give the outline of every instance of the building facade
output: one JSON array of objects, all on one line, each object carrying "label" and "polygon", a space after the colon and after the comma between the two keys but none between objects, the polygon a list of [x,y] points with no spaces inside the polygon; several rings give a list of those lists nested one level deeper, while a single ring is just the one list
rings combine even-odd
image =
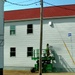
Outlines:
[{"label": "building facade", "polygon": [[[39,49],[40,43],[40,12],[39,14],[40,10],[39,8],[33,8],[35,9],[18,10],[10,11],[6,11],[4,15],[5,15],[5,19],[4,36],[5,41],[4,44],[4,64],[6,70],[6,68],[11,69],[29,69],[33,67],[36,61],[32,60],[31,58],[33,50],[34,49]],[[64,71],[75,72],[75,53],[74,55],[75,45],[74,47],[75,43],[75,11],[73,11],[75,6],[75,5],[66,5],[64,6],[50,7],[46,7],[44,8],[43,25],[43,49],[47,48],[46,47],[46,44],[49,43],[49,44],[52,48],[52,53],[53,51],[56,60],[56,64],[54,64],[58,71]],[[54,27],[55,28],[52,28],[50,27],[49,22],[53,23]],[[61,8],[63,7],[64,9]],[[66,8],[68,9],[65,9]],[[68,10],[69,9],[71,10]]]}]

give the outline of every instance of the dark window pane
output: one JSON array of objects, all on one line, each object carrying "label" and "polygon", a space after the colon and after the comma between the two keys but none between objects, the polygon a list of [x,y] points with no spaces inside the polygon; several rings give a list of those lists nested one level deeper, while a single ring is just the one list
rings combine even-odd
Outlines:
[{"label": "dark window pane", "polygon": [[10,57],[16,56],[16,48],[10,48]]},{"label": "dark window pane", "polygon": [[27,32],[28,33],[33,33],[33,30],[32,29],[28,29]]},{"label": "dark window pane", "polygon": [[16,53],[15,52],[11,52],[10,55],[10,57],[16,56]]},{"label": "dark window pane", "polygon": [[32,56],[33,54],[33,47],[27,47],[27,56]]},{"label": "dark window pane", "polygon": [[15,53],[15,48],[11,48],[11,52],[14,51]]},{"label": "dark window pane", "polygon": [[27,26],[27,35],[29,33],[33,33],[33,26],[34,25],[30,24],[28,25]]},{"label": "dark window pane", "polygon": [[34,28],[32,27],[33,25],[32,24],[29,24],[28,23],[27,28]]},{"label": "dark window pane", "polygon": [[10,35],[14,35],[15,34],[15,30],[10,30]]},{"label": "dark window pane", "polygon": [[33,47],[28,47],[28,51],[32,51]]},{"label": "dark window pane", "polygon": [[29,52],[28,51],[27,56],[32,56],[33,54],[33,52]]}]

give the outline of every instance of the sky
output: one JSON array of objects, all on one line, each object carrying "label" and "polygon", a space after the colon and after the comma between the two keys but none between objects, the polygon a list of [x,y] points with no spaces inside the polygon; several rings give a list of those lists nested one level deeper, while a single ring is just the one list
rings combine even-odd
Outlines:
[{"label": "sky", "polygon": [[[25,9],[35,8],[39,8],[40,6],[40,0],[6,0],[6,2],[4,4],[4,11],[16,10]],[[55,6],[64,5],[75,4],[75,0],[43,0],[43,5],[44,7],[51,6]]]}]

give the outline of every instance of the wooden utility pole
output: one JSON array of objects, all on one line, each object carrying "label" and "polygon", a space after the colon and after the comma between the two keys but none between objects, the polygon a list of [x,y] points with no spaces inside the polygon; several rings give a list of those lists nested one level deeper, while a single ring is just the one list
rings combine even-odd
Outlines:
[{"label": "wooden utility pole", "polygon": [[40,13],[40,49],[39,62],[39,75],[42,75],[42,45],[43,33],[43,0],[40,0],[40,6],[41,4]]}]

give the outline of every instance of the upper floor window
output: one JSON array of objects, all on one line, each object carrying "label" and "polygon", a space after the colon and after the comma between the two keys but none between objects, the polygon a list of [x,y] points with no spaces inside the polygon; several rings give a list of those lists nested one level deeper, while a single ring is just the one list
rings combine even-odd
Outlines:
[{"label": "upper floor window", "polygon": [[27,56],[33,56],[33,47],[27,47]]},{"label": "upper floor window", "polygon": [[27,27],[27,34],[32,33],[33,33],[33,25],[32,24],[28,24]]},{"label": "upper floor window", "polygon": [[10,57],[15,57],[16,55],[16,48],[15,47],[11,47],[10,50]]},{"label": "upper floor window", "polygon": [[15,28],[16,30],[15,25],[11,25],[13,26],[10,26],[10,35],[15,35],[15,30],[16,32]]}]

